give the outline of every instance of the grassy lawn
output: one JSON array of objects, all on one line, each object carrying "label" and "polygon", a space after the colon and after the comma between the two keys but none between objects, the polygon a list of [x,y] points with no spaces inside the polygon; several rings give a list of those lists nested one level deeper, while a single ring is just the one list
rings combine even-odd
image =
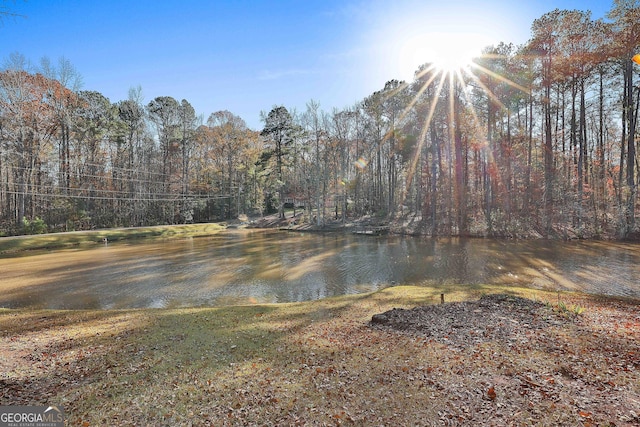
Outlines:
[{"label": "grassy lawn", "polygon": [[140,227],[71,232],[9,237],[0,237],[0,254],[4,255],[39,249],[48,249],[87,245],[102,244],[104,240],[113,241],[147,238],[166,238],[207,236],[224,230],[224,225],[212,223],[198,224],[175,225]]},{"label": "grassy lawn", "polygon": [[[63,406],[69,425],[87,426],[100,425],[279,425],[519,425],[630,426],[640,421],[640,331],[639,302],[514,288],[452,286],[444,288],[392,287],[373,293],[302,303],[208,308],[105,311],[48,311],[0,310],[0,403],[4,405],[35,404]],[[566,320],[530,336],[521,333],[513,343],[490,337],[462,348],[447,345],[447,337],[426,338],[420,335],[370,327],[371,316],[392,309],[440,303],[440,293],[445,293],[447,305],[496,292],[518,295],[543,302],[557,315],[566,315]]]}]

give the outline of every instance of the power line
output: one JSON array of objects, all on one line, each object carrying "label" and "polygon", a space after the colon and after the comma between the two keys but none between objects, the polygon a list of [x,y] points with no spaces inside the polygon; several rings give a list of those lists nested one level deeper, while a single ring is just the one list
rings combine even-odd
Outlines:
[{"label": "power line", "polygon": [[[189,194],[169,192],[152,192],[145,189],[138,188],[133,191],[128,190],[124,190],[97,188],[67,187],[58,186],[54,184],[47,183],[38,185],[34,184],[28,184],[28,188],[23,191],[15,191],[18,193],[36,193],[37,191],[50,190],[40,194],[58,194],[63,195],[68,192],[89,192],[118,195],[119,194],[128,196],[134,193],[142,194],[143,193],[151,194],[160,198],[167,197],[171,198],[175,196],[186,197],[209,197],[201,194]],[[232,187],[229,189],[234,189],[238,187]],[[16,186],[14,182],[14,187]]]},{"label": "power line", "polygon": [[[85,173],[78,173],[71,171],[68,173],[75,178],[77,178],[81,181],[90,178],[95,178],[100,180],[123,181],[127,182],[146,183],[154,185],[159,185],[168,184],[170,181],[162,181],[130,177],[123,174],[120,176],[115,176],[111,173],[107,173],[100,175]],[[6,169],[31,172],[31,168],[15,166],[10,165],[5,167]],[[55,175],[61,172],[60,168],[59,170],[51,171],[51,175]],[[163,174],[168,178],[174,177],[173,175]],[[146,174],[146,172],[142,172],[142,174]]]},{"label": "power line", "polygon": [[41,197],[44,198],[64,198],[90,200],[128,201],[134,202],[145,201],[153,202],[164,201],[168,201],[173,202],[187,200],[213,200],[233,198],[235,196],[227,195],[217,195],[213,196],[205,195],[191,195],[177,194],[173,197],[169,198],[159,197],[124,197],[120,198],[116,197],[96,196],[90,196],[67,194],[59,194],[35,192],[4,191],[5,194]]}]

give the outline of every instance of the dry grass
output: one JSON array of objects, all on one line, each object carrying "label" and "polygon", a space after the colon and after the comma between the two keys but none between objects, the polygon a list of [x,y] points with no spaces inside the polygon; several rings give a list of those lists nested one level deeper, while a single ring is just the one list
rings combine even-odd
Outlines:
[{"label": "dry grass", "polygon": [[638,425],[640,412],[640,325],[639,302],[562,294],[565,307],[581,307],[585,311],[538,334],[523,335],[521,342],[488,339],[462,348],[417,334],[372,328],[369,324],[372,315],[394,308],[438,303],[443,290],[448,301],[475,299],[485,292],[508,292],[547,302],[558,311],[557,294],[513,288],[453,287],[447,289],[396,287],[374,293],[295,304],[166,310],[92,311],[0,311],[0,404],[58,404],[65,408],[69,425],[239,425],[467,425],[526,426],[530,425],[625,426]]}]

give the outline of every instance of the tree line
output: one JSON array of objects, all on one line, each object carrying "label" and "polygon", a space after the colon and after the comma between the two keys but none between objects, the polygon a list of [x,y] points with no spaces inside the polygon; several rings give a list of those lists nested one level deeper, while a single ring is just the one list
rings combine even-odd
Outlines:
[{"label": "tree line", "polygon": [[303,112],[276,106],[263,115],[263,130],[251,130],[241,118],[227,111],[217,111],[204,120],[187,101],[161,95],[145,103],[140,88],[131,89],[127,99],[113,103],[99,92],[79,90],[80,75],[65,58],[54,64],[47,60],[32,68],[20,54],[10,56],[0,74],[0,227],[3,234],[222,220],[278,212],[282,218],[287,207],[299,215],[297,220],[319,225],[369,216],[373,221],[390,221],[407,231],[435,235],[461,235],[575,237],[634,237],[637,231],[636,217],[638,165],[635,140],[640,97],[634,80],[640,68],[632,59],[640,46],[640,1],[615,0],[605,20],[593,20],[589,11],[554,10],[533,21],[531,39],[521,46],[505,43],[487,47],[469,70],[447,72],[425,63],[410,82],[394,80],[351,107],[324,112],[317,101],[310,101]]}]

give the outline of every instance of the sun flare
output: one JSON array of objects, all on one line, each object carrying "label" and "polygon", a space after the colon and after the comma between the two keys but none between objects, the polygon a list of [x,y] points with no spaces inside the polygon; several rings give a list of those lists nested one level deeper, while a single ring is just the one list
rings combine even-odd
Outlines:
[{"label": "sun flare", "polygon": [[433,32],[417,35],[406,40],[403,44],[401,50],[401,60],[403,68],[415,72],[421,65],[430,64],[435,68],[444,72],[455,72],[471,67],[474,58],[480,56],[483,48],[492,43],[488,38],[479,34],[467,33],[458,33]]}]

